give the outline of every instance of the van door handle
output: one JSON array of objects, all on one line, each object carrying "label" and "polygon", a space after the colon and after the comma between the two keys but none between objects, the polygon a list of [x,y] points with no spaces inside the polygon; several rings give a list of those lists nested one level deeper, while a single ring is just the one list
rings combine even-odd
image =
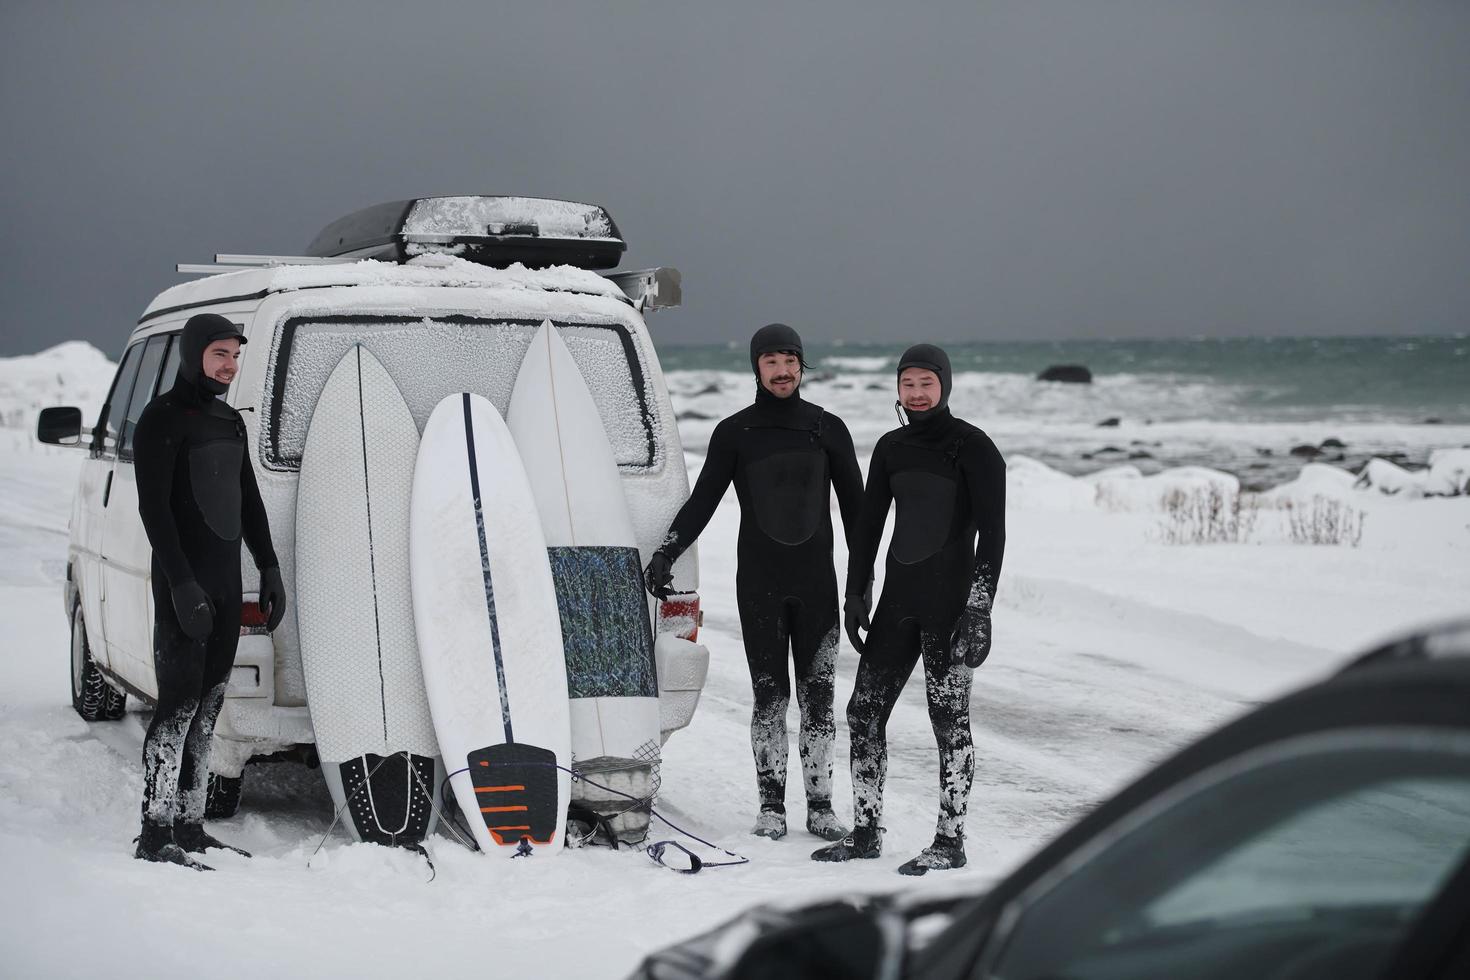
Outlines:
[{"label": "van door handle", "polygon": [[107,475],[104,488],[104,492],[102,506],[107,507],[110,497],[110,491],[112,486],[114,471],[110,470]]}]

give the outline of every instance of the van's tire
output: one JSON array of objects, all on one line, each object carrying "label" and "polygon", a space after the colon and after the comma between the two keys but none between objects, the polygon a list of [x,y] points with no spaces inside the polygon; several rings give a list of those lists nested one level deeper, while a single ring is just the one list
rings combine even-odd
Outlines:
[{"label": "van's tire", "polygon": [[81,605],[79,600],[73,604],[71,627],[71,650],[70,663],[72,703],[79,716],[87,721],[115,720],[124,716],[127,694],[116,690],[109,684],[92,657]]},{"label": "van's tire", "polygon": [[126,713],[127,694],[107,683],[104,695],[101,718],[112,721],[122,719]]},{"label": "van's tire", "polygon": [[211,772],[207,788],[205,817],[209,819],[222,819],[233,817],[239,809],[243,785],[243,774],[239,777],[227,777]]}]

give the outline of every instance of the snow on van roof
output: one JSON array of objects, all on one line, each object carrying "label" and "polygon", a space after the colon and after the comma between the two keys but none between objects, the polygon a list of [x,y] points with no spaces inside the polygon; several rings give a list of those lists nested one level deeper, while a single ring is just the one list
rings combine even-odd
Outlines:
[{"label": "snow on van roof", "polygon": [[433,255],[417,257],[404,264],[367,260],[352,263],[317,265],[284,265],[226,273],[172,287],[155,298],[144,315],[227,297],[243,298],[266,293],[338,286],[468,287],[585,294],[606,297],[626,302],[626,296],[616,284],[592,271],[566,266],[532,269],[516,263],[502,270],[450,256]]}]

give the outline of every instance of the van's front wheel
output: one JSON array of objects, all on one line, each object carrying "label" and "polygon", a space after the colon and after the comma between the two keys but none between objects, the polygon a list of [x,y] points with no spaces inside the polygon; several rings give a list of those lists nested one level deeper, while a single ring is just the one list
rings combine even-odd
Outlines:
[{"label": "van's front wheel", "polygon": [[125,711],[126,694],[116,690],[108,683],[92,657],[81,605],[79,601],[73,605],[71,628],[71,688],[73,708],[86,721],[113,720],[121,718]]}]

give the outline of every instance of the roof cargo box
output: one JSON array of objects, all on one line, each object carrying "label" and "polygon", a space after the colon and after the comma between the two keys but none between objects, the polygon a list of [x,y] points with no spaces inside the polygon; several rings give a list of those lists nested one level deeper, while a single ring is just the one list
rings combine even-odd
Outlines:
[{"label": "roof cargo box", "polygon": [[381,204],[354,212],[327,225],[305,251],[308,256],[357,258],[401,262],[418,255],[433,253],[453,255],[501,269],[517,262],[531,268],[566,265],[592,270],[615,268],[627,247],[610,215],[599,206],[557,200],[501,196],[424,197]]}]

